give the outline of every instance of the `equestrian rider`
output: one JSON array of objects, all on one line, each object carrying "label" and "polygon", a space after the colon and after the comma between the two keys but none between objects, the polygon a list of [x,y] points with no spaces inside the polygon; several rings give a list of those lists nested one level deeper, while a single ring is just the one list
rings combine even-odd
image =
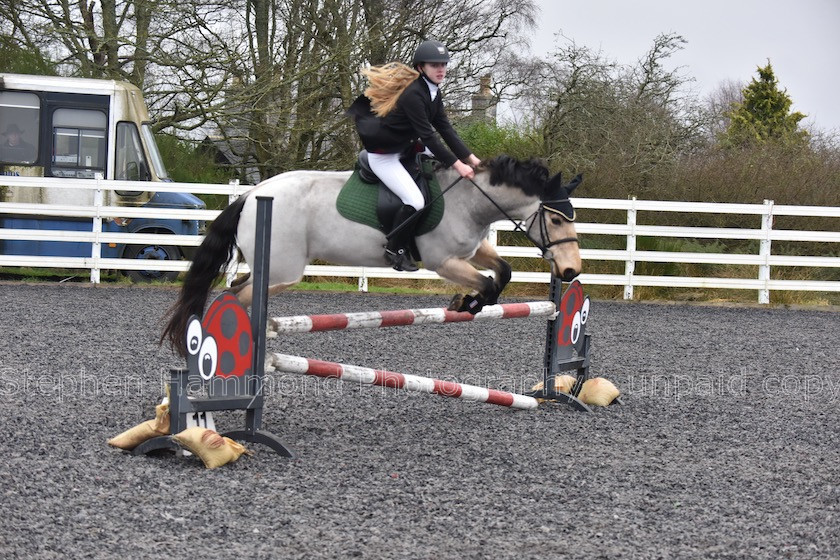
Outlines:
[{"label": "equestrian rider", "polygon": [[[402,155],[413,150],[429,152],[446,167],[453,167],[461,177],[473,179],[474,169],[481,162],[457,135],[445,112],[440,86],[445,78],[450,55],[446,47],[438,41],[428,40],[418,45],[413,58],[413,70],[400,63],[392,63],[363,70],[371,84],[347,111],[355,119],[357,131],[367,152],[371,169],[384,184],[401,199],[403,204],[394,217],[394,229],[425,207],[421,190],[399,160]],[[395,270],[415,271],[419,269],[407,249],[413,235],[413,222],[391,236],[386,245],[385,257]],[[438,133],[445,143],[441,142]]]}]

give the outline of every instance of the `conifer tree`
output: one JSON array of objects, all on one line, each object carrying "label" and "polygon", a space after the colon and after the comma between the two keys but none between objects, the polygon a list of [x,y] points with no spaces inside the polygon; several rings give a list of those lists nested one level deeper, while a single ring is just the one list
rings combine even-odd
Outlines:
[{"label": "conifer tree", "polygon": [[729,114],[730,124],[720,139],[722,145],[728,147],[758,145],[772,143],[787,145],[800,145],[807,142],[808,132],[799,128],[799,122],[807,116],[800,112],[790,112],[792,101],[785,89],[781,91],[769,60],[767,66],[758,68],[758,79],[754,78],[743,90],[743,100],[734,104]]}]

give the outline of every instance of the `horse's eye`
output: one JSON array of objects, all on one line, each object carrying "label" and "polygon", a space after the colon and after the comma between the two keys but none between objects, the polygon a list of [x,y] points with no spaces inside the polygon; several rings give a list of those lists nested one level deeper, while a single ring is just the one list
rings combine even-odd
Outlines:
[{"label": "horse's eye", "polygon": [[563,222],[561,218],[560,217],[552,216],[551,218],[551,222],[555,225],[562,225]]}]

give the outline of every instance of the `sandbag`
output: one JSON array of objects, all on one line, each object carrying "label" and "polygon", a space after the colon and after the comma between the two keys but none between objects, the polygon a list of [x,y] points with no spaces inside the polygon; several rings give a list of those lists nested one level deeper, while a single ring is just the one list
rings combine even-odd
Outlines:
[{"label": "sandbag", "polygon": [[155,430],[164,434],[169,434],[170,430],[170,416],[168,403],[163,403],[156,406],[156,415],[154,428]]},{"label": "sandbag", "polygon": [[[570,375],[557,375],[555,378],[555,392],[570,393],[573,386],[576,380],[576,378]],[[531,388],[531,391],[538,391],[542,390],[544,386],[544,382],[539,382]]]},{"label": "sandbag", "polygon": [[199,457],[207,469],[213,469],[238,459],[243,453],[247,453],[246,448],[232,439],[225,437],[210,429],[195,426],[186,429],[172,437],[177,443]]},{"label": "sandbag", "polygon": [[146,421],[125,431],[111,439],[107,443],[112,446],[126,450],[131,450],[151,438],[168,435],[170,430],[170,421],[169,408],[168,404],[161,404],[156,406],[156,415],[155,419]]},{"label": "sandbag", "polygon": [[613,402],[620,394],[618,388],[610,381],[602,377],[596,377],[585,381],[578,396],[581,401],[588,405],[603,406],[607,406]]}]

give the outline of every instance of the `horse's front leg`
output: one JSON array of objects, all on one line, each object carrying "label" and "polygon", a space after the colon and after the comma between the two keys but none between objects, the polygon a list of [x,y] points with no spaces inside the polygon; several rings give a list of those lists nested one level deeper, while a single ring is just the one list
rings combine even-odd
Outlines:
[{"label": "horse's front leg", "polygon": [[467,311],[473,314],[478,313],[486,303],[488,295],[493,298],[497,298],[495,280],[479,273],[470,263],[462,259],[452,257],[448,259],[434,271],[440,276],[455,283],[476,290],[474,295],[459,294],[454,296],[447,309],[454,311]]},{"label": "horse's front leg", "polygon": [[477,265],[490,270],[494,271],[494,290],[485,294],[485,305],[493,305],[497,303],[499,296],[511,279],[511,266],[499,256],[494,247],[485,239],[481,243],[471,262]]}]

